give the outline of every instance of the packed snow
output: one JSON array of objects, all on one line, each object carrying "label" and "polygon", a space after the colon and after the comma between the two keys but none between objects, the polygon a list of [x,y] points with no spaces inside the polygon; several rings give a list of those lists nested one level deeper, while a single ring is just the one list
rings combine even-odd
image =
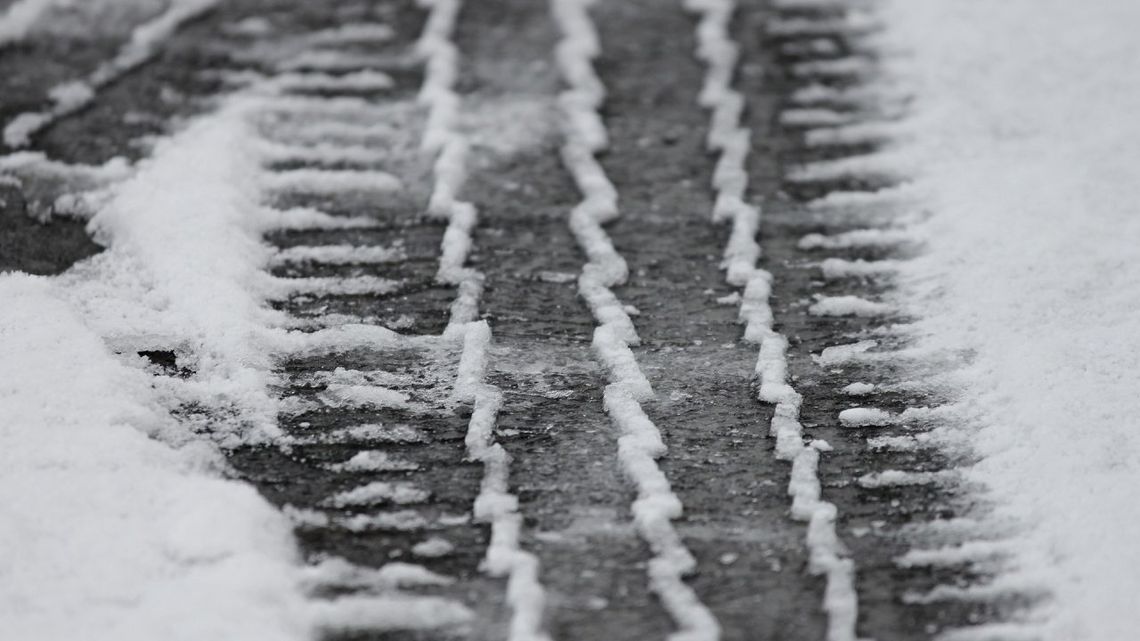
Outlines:
[{"label": "packed snow", "polygon": [[907,307],[921,316],[924,346],[973,351],[964,395],[982,417],[968,437],[983,458],[966,476],[989,487],[1000,516],[1018,519],[1028,528],[1018,541],[1013,573],[1031,587],[1048,589],[1052,599],[1035,615],[1044,621],[1036,632],[1048,641],[1117,641],[1135,636],[1140,617],[1135,605],[1140,589],[1140,548],[1134,536],[1140,521],[1136,492],[1140,484],[1140,394],[1140,263],[1136,245],[1140,234],[1140,119],[1140,41],[1135,36],[1140,4],[1131,0],[892,0],[883,6],[885,48],[903,53],[890,61],[891,71],[915,92],[908,139],[899,143],[912,159],[914,184],[932,217],[912,230],[924,239],[928,252],[903,268]]}]

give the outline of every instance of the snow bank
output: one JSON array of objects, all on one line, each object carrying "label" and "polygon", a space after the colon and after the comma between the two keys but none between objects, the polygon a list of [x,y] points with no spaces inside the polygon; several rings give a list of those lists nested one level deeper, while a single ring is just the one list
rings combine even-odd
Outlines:
[{"label": "snow bank", "polygon": [[1019,572],[1035,576],[1047,571],[1045,584],[1054,594],[1044,635],[1047,640],[1113,641],[1134,637],[1140,618],[1135,602],[1140,589],[1140,508],[1135,497],[1140,484],[1140,315],[1140,263],[1136,247],[1140,232],[1140,83],[1139,3],[1129,0],[894,0],[884,6],[890,46],[907,52],[892,64],[917,93],[910,139],[904,144],[921,170],[915,181],[934,217],[917,228],[929,251],[904,269],[913,309],[924,316],[927,346],[976,350],[968,401],[984,411],[983,427],[970,438],[984,457],[968,477],[989,485],[1004,514],[1025,520],[1038,536],[1021,544]]},{"label": "snow bank", "polygon": [[177,450],[147,436],[156,433],[177,441],[177,429],[159,406],[149,375],[111,356],[100,337],[82,323],[49,280],[21,275],[0,275],[0,404],[0,576],[0,615],[7,637],[17,639],[63,639],[82,631],[83,639],[125,641],[161,639],[303,639],[311,636],[295,574],[295,553],[288,522],[247,485],[217,478],[212,450],[192,444]]},{"label": "snow bank", "polygon": [[272,363],[267,328],[283,323],[279,315],[263,303],[275,284],[263,270],[272,252],[260,239],[274,221],[260,205],[260,167],[245,101],[235,100],[216,113],[195,122],[180,133],[159,144],[153,158],[142,163],[137,174],[117,187],[113,199],[92,219],[88,230],[109,249],[77,266],[60,278],[65,295],[97,334],[133,349],[174,349],[180,364],[196,373],[186,386],[170,381],[177,394],[190,394],[189,400],[209,399],[210,407],[232,406],[238,414],[233,424],[235,438],[276,434],[276,404],[267,391]]}]

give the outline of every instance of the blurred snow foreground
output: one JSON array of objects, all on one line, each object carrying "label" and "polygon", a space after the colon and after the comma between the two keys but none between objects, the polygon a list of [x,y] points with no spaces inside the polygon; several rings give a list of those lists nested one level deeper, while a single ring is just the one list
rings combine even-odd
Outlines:
[{"label": "blurred snow foreground", "polygon": [[927,348],[972,351],[961,403],[973,417],[961,433],[982,455],[968,478],[987,484],[998,507],[993,517],[1023,524],[1014,571],[999,581],[1023,589],[1039,589],[1051,595],[1026,623],[1036,636],[1057,641],[1116,641],[1137,636],[1140,583],[1140,501],[1140,269],[1140,62],[1140,41],[1135,36],[1140,4],[1132,0],[890,0],[880,6],[887,28],[883,35],[890,76],[914,92],[911,116],[901,122],[895,146],[912,180],[908,188],[930,217],[916,226],[929,251],[903,268],[904,303],[922,319],[917,327]]}]

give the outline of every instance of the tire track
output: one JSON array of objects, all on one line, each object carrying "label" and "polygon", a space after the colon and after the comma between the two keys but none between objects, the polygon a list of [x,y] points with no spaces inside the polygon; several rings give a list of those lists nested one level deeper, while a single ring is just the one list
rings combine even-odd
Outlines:
[{"label": "tire track", "polygon": [[601,45],[587,10],[590,2],[581,0],[555,0],[552,9],[564,36],[557,49],[558,62],[569,89],[559,97],[565,118],[565,140],[562,158],[584,199],[570,214],[570,225],[579,245],[589,259],[578,280],[579,294],[587,301],[598,323],[593,341],[595,351],[609,373],[610,382],[603,393],[606,410],[620,430],[618,454],[625,472],[638,488],[638,497],[632,507],[635,526],[654,554],[647,567],[651,587],[664,604],[678,629],[670,638],[714,640],[720,637],[720,627],[713,615],[681,577],[694,572],[697,563],[670,522],[682,515],[682,505],[655,460],[664,455],[666,449],[660,431],[640,406],[654,394],[629,347],[640,342],[627,312],[610,288],[626,282],[629,270],[601,226],[619,216],[617,191],[593,156],[607,146],[607,134],[598,110],[604,100],[605,88],[593,71],[592,62],[601,52]]},{"label": "tire track", "polygon": [[971,461],[967,447],[938,447],[953,441],[941,426],[966,417],[952,402],[953,375],[947,371],[954,355],[918,353],[908,347],[907,319],[897,311],[892,297],[894,268],[920,250],[903,227],[916,215],[889,144],[893,136],[905,135],[905,92],[881,76],[872,34],[880,28],[872,6],[784,0],[770,10],[755,8],[745,49],[772,68],[766,90],[779,96],[781,112],[771,131],[784,198],[773,202],[761,232],[770,265],[786,265],[774,283],[773,306],[777,322],[791,339],[786,366],[804,395],[800,419],[806,430],[834,446],[818,472],[822,489],[839,508],[839,534],[860,568],[855,584],[860,596],[859,633],[879,639],[929,639],[972,622],[1000,621],[1035,597],[1002,588],[976,599],[960,598],[971,589],[943,591],[937,585],[987,585],[1001,562],[992,542],[976,547],[968,545],[987,509],[975,488],[961,486],[954,469]]},{"label": "tire track", "polygon": [[[317,137],[292,135],[311,125],[326,130],[376,129],[376,119],[419,132],[420,145],[389,145],[390,157],[373,158],[368,147],[321,149],[318,160],[328,166],[274,169],[278,212],[316,230],[298,230],[277,260],[289,271],[280,281],[289,291],[281,306],[312,332],[301,335],[286,366],[286,448],[249,450],[236,456],[239,467],[295,519],[310,559],[390,568],[389,559],[411,554],[423,565],[459,575],[417,585],[417,590],[463,603],[477,594],[478,617],[453,618],[369,616],[364,611],[342,610],[330,631],[353,636],[402,626],[411,629],[444,626],[438,633],[493,637],[501,624],[513,639],[541,639],[541,595],[535,558],[518,550],[516,501],[507,489],[508,458],[492,437],[501,393],[482,379],[490,333],[486,324],[476,320],[483,275],[465,266],[476,211],[456,197],[463,183],[466,141],[452,130],[459,110],[459,96],[452,91],[458,54],[450,40],[460,5],[450,0],[430,3],[422,34],[414,46],[426,69],[417,95],[425,113],[399,106],[413,97],[400,89],[400,80],[379,81],[386,68],[342,69],[337,93],[325,72],[296,71],[298,65],[285,63],[287,78],[270,77],[267,104],[276,114],[267,124],[277,157],[304,157]],[[433,242],[443,250],[437,268],[425,259],[408,276],[429,278],[457,293],[443,336],[396,318],[392,326],[428,333],[403,336],[373,324],[385,320],[368,311],[406,280],[385,276],[410,250],[409,238],[397,238],[407,225],[385,226],[381,219],[332,217],[320,210],[368,211],[362,198],[376,199],[395,223],[417,200],[448,225]],[[499,620],[500,583],[475,577],[476,564],[493,576],[509,577],[506,598],[513,610],[509,623]],[[336,94],[363,90],[353,75],[369,72],[369,90],[388,95],[376,105]],[[349,578],[332,576],[332,589],[366,597],[369,588],[343,584],[362,569],[352,569]],[[320,98],[278,102],[276,92],[304,95],[315,90]],[[358,304],[328,314],[330,300],[353,298]],[[461,463],[462,455],[481,464],[482,474]],[[489,542],[472,522],[491,524]],[[473,408],[467,421],[457,410]],[[377,275],[357,275],[361,269],[372,269]],[[427,235],[415,250],[426,251]],[[321,57],[325,66],[338,55]]]},{"label": "tire track", "polygon": [[769,433],[776,438],[776,456],[793,464],[787,493],[793,498],[792,518],[808,522],[807,545],[810,552],[809,571],[827,577],[822,607],[828,615],[827,641],[855,641],[858,601],[854,584],[854,562],[849,558],[836,533],[837,508],[833,503],[822,500],[818,471],[820,452],[831,451],[831,445],[816,439],[805,444],[799,417],[803,397],[788,383],[787,338],[773,328],[773,315],[769,303],[772,275],[755,267],[761,250],[755,239],[759,226],[760,211],[743,201],[748,179],[744,170],[751,133],[739,126],[745,98],[731,87],[733,68],[739,52],[727,32],[736,2],[728,1],[691,0],[687,6],[702,16],[697,29],[697,55],[706,62],[707,72],[699,103],[712,111],[708,140],[709,149],[720,154],[712,183],[718,195],[712,218],[731,221],[732,229],[723,264],[729,284],[744,288],[739,317],[745,325],[745,340],[761,347],[756,367],[760,385],[759,400],[775,406]]},{"label": "tire track", "polygon": [[[547,619],[551,636],[560,640],[607,638],[628,640],[666,636],[670,621],[645,586],[645,546],[628,522],[629,491],[613,458],[616,445],[598,386],[599,371],[588,346],[595,323],[575,295],[574,280],[583,263],[564,216],[578,196],[558,160],[557,111],[558,75],[549,58],[557,35],[546,5],[510,0],[484,3],[466,13],[458,38],[461,48],[469,52],[466,74],[475,90],[469,96],[473,165],[482,168],[471,180],[467,191],[486,219],[477,232],[477,263],[487,275],[486,308],[498,339],[491,353],[489,377],[505,392],[500,421],[500,440],[515,458],[512,468],[526,522],[523,543],[541,558],[548,595]],[[486,134],[475,135],[477,124]]]},{"label": "tire track", "polygon": [[545,592],[538,579],[539,565],[536,556],[520,549],[519,541],[522,518],[518,510],[518,499],[508,488],[510,456],[496,440],[493,432],[503,400],[501,389],[486,382],[487,352],[491,343],[491,329],[485,321],[477,321],[479,302],[482,295],[484,274],[466,266],[477,214],[473,204],[455,199],[464,182],[469,142],[455,128],[459,99],[451,88],[458,71],[458,51],[451,40],[461,3],[457,0],[428,0],[433,10],[417,47],[427,58],[427,74],[420,97],[431,105],[423,144],[430,149],[438,145],[433,191],[428,206],[430,213],[448,218],[437,280],[456,286],[458,291],[444,335],[462,335],[463,344],[455,390],[457,398],[473,406],[465,442],[469,459],[481,462],[485,470],[473,511],[475,519],[491,524],[491,538],[482,567],[490,575],[508,577],[507,600],[513,610],[508,637],[509,641],[542,641],[550,639],[542,629]]}]

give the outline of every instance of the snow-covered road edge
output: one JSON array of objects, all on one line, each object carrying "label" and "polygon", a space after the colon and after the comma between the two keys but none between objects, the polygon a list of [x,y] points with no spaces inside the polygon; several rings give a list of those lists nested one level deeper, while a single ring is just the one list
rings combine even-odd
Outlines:
[{"label": "snow-covered road edge", "polygon": [[248,485],[220,478],[217,451],[198,440],[175,448],[149,435],[177,437],[181,428],[170,419],[146,373],[111,354],[101,338],[78,317],[52,279],[12,274],[0,276],[0,410],[5,419],[0,427],[0,616],[8,636],[25,639],[62,639],[81,629],[88,639],[306,639],[312,636],[296,574],[297,557],[289,523]]},{"label": "snow-covered road edge", "polygon": [[[115,188],[88,228],[108,249],[54,278],[0,274],[0,361],[0,443],[0,543],[0,620],[21,639],[64,638],[78,628],[90,639],[313,639],[325,616],[306,599],[291,523],[245,483],[224,479],[219,447],[275,439],[278,403],[269,392],[273,353],[285,345],[280,316],[265,304],[276,283],[264,270],[272,256],[260,239],[279,219],[261,204],[263,176],[250,111],[257,97],[237,95],[156,146],[155,154]],[[137,352],[171,351],[181,372],[158,372]],[[172,420],[171,410],[201,407],[210,438],[195,433],[194,419]]]},{"label": "snow-covered road edge", "polygon": [[1051,641],[1108,641],[1134,637],[1140,618],[1133,604],[1140,589],[1140,550],[1134,536],[1140,517],[1134,493],[1140,485],[1140,438],[1137,433],[1140,345],[1140,264],[1137,260],[1140,138],[1140,86],[1135,73],[1140,54],[1133,27],[1140,19],[1140,4],[1126,0],[1093,0],[1076,4],[1062,0],[890,0],[879,7],[886,26],[880,45],[901,55],[887,57],[892,76],[915,92],[905,138],[898,141],[914,185],[931,217],[914,228],[928,246],[922,258],[901,265],[902,306],[919,317],[920,346],[932,350],[968,350],[976,356],[965,368],[970,382],[962,392],[964,405],[976,411],[976,425],[958,428],[982,458],[965,477],[988,488],[997,508],[993,518],[1022,524],[1012,564],[990,591],[1051,593],[1019,632],[1005,625],[990,629],[997,638],[1030,633]]}]

